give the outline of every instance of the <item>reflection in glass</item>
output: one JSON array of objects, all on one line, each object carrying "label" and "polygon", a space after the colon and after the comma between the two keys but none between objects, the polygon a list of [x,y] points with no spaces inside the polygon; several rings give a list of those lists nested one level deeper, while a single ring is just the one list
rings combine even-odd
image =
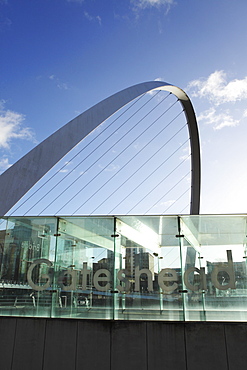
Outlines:
[{"label": "reflection in glass", "polygon": [[[28,218],[24,217],[12,218],[10,217],[0,225],[6,228],[1,230],[1,254],[0,259],[1,263],[0,278],[1,283],[0,287],[1,291],[0,299],[1,309],[1,315],[36,316],[50,316],[52,296],[51,286],[53,271],[51,267],[54,260],[55,248],[55,239],[54,235],[57,221],[55,218]],[[34,261],[51,261],[48,263],[39,263]],[[45,284],[48,289],[42,289]]]},{"label": "reflection in glass", "polygon": [[146,216],[98,217],[7,217],[0,220],[0,314],[8,316],[60,317],[67,318],[128,320],[217,321],[245,321],[247,317],[246,220],[246,216]]}]

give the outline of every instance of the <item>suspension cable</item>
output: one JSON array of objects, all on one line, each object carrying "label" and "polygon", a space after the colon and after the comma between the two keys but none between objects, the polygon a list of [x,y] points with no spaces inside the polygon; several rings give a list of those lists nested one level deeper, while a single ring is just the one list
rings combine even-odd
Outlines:
[{"label": "suspension cable", "polygon": [[[113,195],[113,193],[117,191],[123,186],[138,172],[156,155],[177,135],[186,125],[185,125],[181,128],[167,141],[150,157],[131,175],[119,186],[105,199],[90,213],[90,215],[93,213],[104,203]],[[171,123],[175,121],[175,119],[184,111],[182,111],[172,120],[154,136],[139,152],[128,161],[109,179],[91,196],[90,197],[87,201],[89,200],[99,191],[121,171],[133,160],[149,145],[150,145],[155,138],[168,127]],[[85,202],[78,208],[80,208],[87,202]]]},{"label": "suspension cable", "polygon": [[[48,179],[37,189],[27,198],[16,208],[10,213],[10,216],[26,203],[29,200],[40,190],[46,185],[72,161],[80,154],[90,145],[101,135],[108,129],[130,109],[141,99],[148,93],[144,93],[130,105],[117,117],[95,137],[77,153],[61,167]],[[46,194],[40,198],[38,202],[37,202],[30,208],[26,211],[24,215],[25,215],[41,201],[48,194]],[[74,171],[77,166],[71,170],[59,183],[60,184],[70,173]],[[96,149],[105,142],[108,138],[102,142]],[[51,191],[59,184],[57,184],[49,191]],[[154,95],[156,95],[162,90],[160,90]],[[83,161],[87,159],[89,157],[87,156]]]},{"label": "suspension cable", "polygon": [[[154,204],[143,214],[146,214],[147,213],[154,207],[168,194],[181,182],[182,182],[183,179],[190,174],[191,171],[190,171],[185,175],[174,185],[170,188],[168,192],[167,192]],[[180,165],[186,161],[189,158],[190,154],[186,159],[182,160],[184,161],[180,163]],[[172,171],[173,173],[179,166],[179,165]]]},{"label": "suspension cable", "polygon": [[[114,209],[115,209],[132,194],[142,185],[160,168],[178,151],[181,147],[187,143],[189,139],[187,139],[183,144],[178,147],[180,148],[178,148],[168,157],[154,170],[140,183],[126,196],[112,209],[111,210],[108,214],[112,213]],[[166,176],[168,177],[173,171]],[[147,196],[146,194],[145,197],[143,197],[141,201]],[[162,181],[163,181],[167,178],[165,177]],[[131,208],[130,212],[132,210]],[[136,205],[133,207],[134,208]],[[181,163],[180,164],[181,166]]]},{"label": "suspension cable", "polygon": [[[173,203],[162,212],[162,214],[163,214],[180,199],[184,196],[183,195],[187,193],[190,189],[191,188],[187,188]],[[186,177],[190,172],[185,176],[183,177]],[[176,186],[178,184],[177,182]]]},{"label": "suspension cable", "polygon": [[[153,108],[146,114],[131,128],[105,152],[90,165],[85,171],[86,173],[95,164],[118,143],[134,129],[138,125],[155,109],[167,98],[170,94],[164,98]],[[125,151],[128,147],[123,150],[112,160],[102,169],[86,184],[63,205],[55,214],[59,213],[61,210],[63,208],[73,199],[80,193],[96,178],[104,171],[107,166],[108,166]],[[73,185],[82,177],[84,173],[83,173],[77,177],[71,184],[67,186],[61,194],[60,194],[51,202],[40,212],[40,214],[46,209],[66,191]],[[172,106],[178,101],[177,99],[176,102],[174,102]],[[137,138],[135,138],[134,142]]]},{"label": "suspension cable", "polygon": [[[53,190],[59,185],[77,168],[93,153],[108,140],[110,139],[110,136],[104,140],[92,151],[84,158],[69,172],[62,178],[60,182],[55,184],[49,191],[49,193],[44,194],[40,199],[39,197],[38,201],[27,210],[24,215],[25,215],[39,203]],[[160,90],[146,102],[131,116],[120,125],[111,135],[112,135],[116,132],[131,118],[140,110],[152,100],[155,96],[159,94]],[[100,133],[96,138],[94,138],[91,142],[87,144],[87,146],[77,153],[73,158],[73,159],[78,155],[95,140],[99,137]],[[55,201],[61,194],[59,196],[54,199],[49,203],[47,207],[40,212],[39,215]],[[97,161],[87,168],[85,172],[89,170]],[[118,119],[121,115],[115,119],[108,128]],[[138,100],[142,99],[143,94],[142,96],[138,98]],[[108,150],[100,157],[101,158],[102,158]],[[123,115],[128,109],[127,109],[121,114]],[[101,132],[103,133],[107,128],[106,128]],[[132,107],[135,103],[135,102],[130,106]],[[165,97],[167,97],[171,94],[169,94]],[[115,143],[111,148],[115,145],[117,144]],[[64,191],[68,190],[66,188]],[[71,187],[73,184],[72,182]]]},{"label": "suspension cable", "polygon": [[182,214],[184,210],[188,207],[189,207],[189,203],[178,213],[181,214]]}]

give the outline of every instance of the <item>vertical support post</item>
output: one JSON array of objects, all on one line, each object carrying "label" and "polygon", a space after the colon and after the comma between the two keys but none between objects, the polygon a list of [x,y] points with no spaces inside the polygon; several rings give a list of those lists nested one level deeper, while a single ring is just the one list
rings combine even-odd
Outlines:
[{"label": "vertical support post", "polygon": [[183,236],[181,232],[181,225],[180,218],[178,215],[178,234],[177,236],[179,240],[180,256],[181,275],[182,287],[182,291],[179,292],[182,294],[182,299],[183,315],[182,317],[183,321],[186,321],[186,307],[185,303],[186,295],[185,297],[186,290],[183,279],[184,271],[183,262]]},{"label": "vertical support post", "polygon": [[117,250],[116,246],[117,240],[116,242],[117,236],[117,229],[116,224],[117,220],[115,216],[114,219],[114,230],[113,234],[114,242],[113,240],[114,245],[114,249],[113,268],[113,284],[112,288],[113,300],[113,305],[112,309],[113,309],[112,317],[114,321],[116,318],[116,308],[117,298],[117,294],[115,294],[116,290],[116,281],[117,277],[116,272],[116,250]]},{"label": "vertical support post", "polygon": [[57,289],[55,285],[56,278],[57,262],[56,264],[57,256],[58,241],[59,229],[59,219],[60,218],[56,217],[56,232],[54,236],[55,236],[55,249],[53,265],[53,269],[52,284],[51,283],[52,289],[52,302],[51,306],[50,317],[56,317],[55,312],[55,310],[57,302],[62,302],[60,295],[60,289]]}]

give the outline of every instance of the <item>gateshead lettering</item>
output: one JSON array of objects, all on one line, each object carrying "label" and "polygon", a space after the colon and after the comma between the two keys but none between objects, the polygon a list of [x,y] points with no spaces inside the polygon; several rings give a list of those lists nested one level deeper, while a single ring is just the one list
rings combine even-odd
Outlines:
[{"label": "gateshead lettering", "polygon": [[[232,257],[232,250],[227,250],[227,263],[223,263],[215,264],[211,276],[211,282],[218,290],[225,290],[229,288],[236,289],[234,267]],[[92,270],[87,268],[87,263],[85,262],[82,269],[80,271],[69,268],[59,274],[58,279],[62,290],[69,291],[73,291],[77,289],[79,278],[80,280],[82,290],[87,290],[87,285],[88,275],[92,275]],[[206,282],[207,282],[205,268],[190,267],[184,271],[182,278],[185,285],[188,289],[194,292],[199,292],[207,289]],[[169,268],[163,268],[158,274],[158,285],[164,294],[172,294],[178,287],[178,276],[176,270]],[[27,275],[28,284],[32,287],[33,290],[42,291],[50,288],[52,279],[49,274],[42,274],[41,278],[45,280],[44,285],[36,285],[32,278],[34,268],[39,265],[45,264],[49,267],[53,266],[52,262],[43,258],[33,261],[28,270]],[[110,270],[105,269],[98,269],[93,276],[93,284],[95,289],[102,292],[108,291],[112,288],[111,283],[112,278]],[[134,287],[134,292],[140,292],[140,277],[146,275],[148,292],[153,292],[153,287],[152,272],[148,269],[140,269],[136,266],[135,270]],[[127,269],[122,269],[117,272],[117,276],[119,283],[116,287],[119,293],[130,292],[132,281],[127,275]],[[200,278],[200,284],[193,285],[189,280],[189,275],[196,273],[198,274]],[[218,279],[218,274],[223,272],[227,274],[229,278],[227,284],[222,285]],[[63,282],[65,277],[70,283],[65,285]]]}]

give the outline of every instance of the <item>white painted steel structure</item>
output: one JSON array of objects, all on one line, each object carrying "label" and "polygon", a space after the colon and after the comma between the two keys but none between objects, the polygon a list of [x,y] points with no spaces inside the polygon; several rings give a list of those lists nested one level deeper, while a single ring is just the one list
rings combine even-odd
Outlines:
[{"label": "white painted steel structure", "polygon": [[135,85],[125,89],[107,98],[81,114],[55,132],[24,156],[0,176],[0,192],[1,196],[0,209],[0,215],[4,216],[32,187],[37,182],[63,157],[76,145],[99,125],[121,108],[144,93],[155,90],[162,90],[167,91],[175,95],[179,100],[183,107],[186,116],[190,136],[192,169],[191,188],[191,201],[190,214],[199,214],[200,202],[200,151],[198,129],[195,114],[190,100],[184,91],[177,87],[165,82],[155,81],[151,81]]}]

